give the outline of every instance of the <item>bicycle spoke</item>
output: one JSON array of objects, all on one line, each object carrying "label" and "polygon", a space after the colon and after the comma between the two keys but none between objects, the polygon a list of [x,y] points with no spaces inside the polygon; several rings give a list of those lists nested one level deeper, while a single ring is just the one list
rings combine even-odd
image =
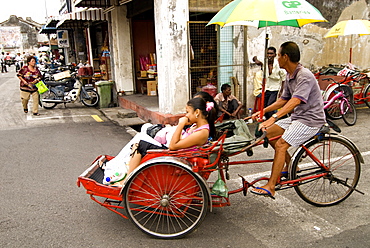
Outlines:
[{"label": "bicycle spoke", "polygon": [[[336,204],[344,200],[352,193],[358,182],[360,170],[360,163],[357,154],[352,147],[347,141],[339,137],[326,137],[321,140],[312,140],[306,147],[313,155],[308,154],[302,149],[299,153],[296,158],[292,163],[292,171],[296,170],[296,168],[300,168],[301,172],[293,174],[293,178],[302,180],[295,186],[295,190],[302,199],[316,206],[327,206]],[[325,167],[321,168],[313,159],[313,156],[321,161]]]},{"label": "bicycle spoke", "polygon": [[193,230],[200,222],[204,218],[208,204],[208,196],[201,181],[194,176],[192,171],[187,171],[179,166],[158,163],[154,165],[142,168],[131,178],[126,186],[125,197],[125,207],[131,220],[144,232],[162,238],[167,238],[180,237]]}]

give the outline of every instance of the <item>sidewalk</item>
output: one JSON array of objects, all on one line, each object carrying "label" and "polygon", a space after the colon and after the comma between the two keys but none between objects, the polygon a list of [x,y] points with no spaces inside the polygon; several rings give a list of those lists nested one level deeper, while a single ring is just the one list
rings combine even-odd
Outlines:
[{"label": "sidewalk", "polygon": [[119,107],[111,108],[103,108],[99,110],[109,119],[117,124],[122,126],[126,126],[139,125],[147,122],[155,124],[167,124],[176,125],[179,118],[185,114],[178,114],[176,115],[160,113],[159,110],[158,100],[158,96],[150,96],[139,94],[133,94],[135,95],[120,96],[118,97]]},{"label": "sidewalk", "polygon": [[179,118],[185,114],[176,114],[178,115],[167,114],[159,112],[158,96],[150,96],[139,94],[133,94],[135,95],[120,96],[118,97],[119,107],[126,109],[130,109],[136,112],[139,118],[140,118],[146,122],[149,122],[155,124],[169,124],[173,125],[177,124]]},{"label": "sidewalk", "polygon": [[168,114],[164,114],[159,112],[158,100],[158,96],[148,96],[140,94],[133,94],[135,95],[119,96],[118,100],[120,107],[108,108],[101,108],[100,110],[108,119],[121,126],[128,126],[141,125],[148,122],[155,124],[169,124],[173,125],[177,124],[178,119],[184,115],[182,114],[176,115]]}]

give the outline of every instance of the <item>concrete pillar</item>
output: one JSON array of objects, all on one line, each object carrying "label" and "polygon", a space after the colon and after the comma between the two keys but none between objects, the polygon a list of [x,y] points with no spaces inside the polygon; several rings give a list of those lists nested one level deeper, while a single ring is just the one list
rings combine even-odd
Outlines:
[{"label": "concrete pillar", "polygon": [[175,1],[173,0],[154,0],[156,48],[158,79],[159,112],[169,114],[177,114],[185,112],[185,105],[189,98],[189,94],[188,45],[187,21],[189,20],[189,5],[188,0]]},{"label": "concrete pillar", "polygon": [[133,85],[134,79],[133,75],[134,71],[132,59],[133,56],[131,43],[131,39],[130,22],[126,17],[127,13],[127,8],[125,4],[121,6],[117,6],[111,11],[112,33],[112,38],[110,47],[113,49],[112,54],[115,54],[113,63],[112,64],[113,68],[112,69],[116,86],[117,91],[123,90],[129,94],[133,93]]}]

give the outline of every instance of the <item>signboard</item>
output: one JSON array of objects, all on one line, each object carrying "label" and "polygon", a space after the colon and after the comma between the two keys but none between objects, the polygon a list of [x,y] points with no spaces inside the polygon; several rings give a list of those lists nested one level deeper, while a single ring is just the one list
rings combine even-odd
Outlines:
[{"label": "signboard", "polygon": [[62,48],[66,48],[69,47],[69,43],[68,32],[67,30],[57,30],[57,35],[58,47]]},{"label": "signboard", "polygon": [[0,43],[3,47],[4,48],[20,48],[22,44],[21,37],[20,27],[19,26],[17,27],[0,27]]}]

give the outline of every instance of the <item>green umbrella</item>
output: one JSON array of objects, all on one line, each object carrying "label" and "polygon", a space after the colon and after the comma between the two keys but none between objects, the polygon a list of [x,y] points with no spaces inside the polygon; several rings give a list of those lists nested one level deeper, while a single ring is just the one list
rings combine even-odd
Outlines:
[{"label": "green umbrella", "polygon": [[314,6],[304,0],[296,0],[292,1],[280,0],[234,0],[221,9],[211,20],[208,24],[217,24],[221,26],[238,25],[245,25],[258,27],[275,26],[284,26],[301,27],[305,24],[319,22],[326,22],[326,20]]},{"label": "green umbrella", "polygon": [[[280,0],[234,0],[222,8],[211,20],[207,25],[214,24],[220,25],[221,27],[239,25],[253,26],[257,28],[271,26],[285,26],[300,27],[306,24],[318,22],[328,22],[314,6],[304,0],[296,0],[292,1]],[[267,53],[268,41],[268,34],[266,34],[264,68],[262,88],[261,109],[263,108],[265,84],[266,80]]]}]

